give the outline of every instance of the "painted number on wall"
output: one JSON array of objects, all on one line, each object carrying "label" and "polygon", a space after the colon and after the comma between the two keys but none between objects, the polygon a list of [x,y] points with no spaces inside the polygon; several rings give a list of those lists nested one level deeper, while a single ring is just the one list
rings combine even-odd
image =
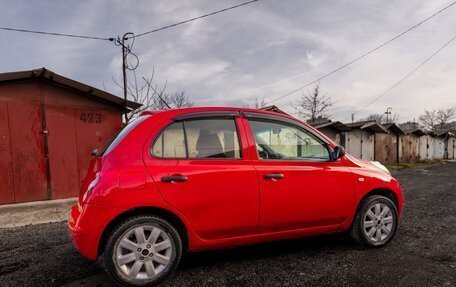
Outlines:
[{"label": "painted number on wall", "polygon": [[101,113],[95,113],[87,112],[89,113],[83,112],[80,115],[80,120],[86,123],[101,123],[102,121],[102,117]]}]

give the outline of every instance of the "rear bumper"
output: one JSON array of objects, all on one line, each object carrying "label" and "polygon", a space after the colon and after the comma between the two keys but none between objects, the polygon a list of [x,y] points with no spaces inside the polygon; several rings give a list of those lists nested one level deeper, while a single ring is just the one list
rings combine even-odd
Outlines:
[{"label": "rear bumper", "polygon": [[98,251],[100,240],[105,229],[114,218],[123,211],[122,209],[98,206],[89,204],[84,204],[83,208],[78,205],[72,206],[68,223],[71,238],[76,249],[85,257],[90,260],[96,260],[98,256]]}]

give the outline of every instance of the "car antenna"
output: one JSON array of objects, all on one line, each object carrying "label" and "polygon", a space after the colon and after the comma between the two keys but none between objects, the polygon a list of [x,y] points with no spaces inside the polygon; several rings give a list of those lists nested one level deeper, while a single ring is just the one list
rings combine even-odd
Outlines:
[{"label": "car antenna", "polygon": [[159,98],[167,107],[169,109],[171,109],[170,105],[161,97],[160,92],[159,94],[156,90],[147,79],[144,76],[142,77],[143,79],[147,84],[154,92]]}]

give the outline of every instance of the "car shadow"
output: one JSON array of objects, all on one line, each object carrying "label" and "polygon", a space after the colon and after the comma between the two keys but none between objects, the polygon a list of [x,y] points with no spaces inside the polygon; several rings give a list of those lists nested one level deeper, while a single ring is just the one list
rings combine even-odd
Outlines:
[{"label": "car shadow", "polygon": [[336,234],[286,240],[230,248],[226,249],[209,251],[193,252],[188,253],[183,256],[182,261],[179,268],[182,270],[215,265],[218,263],[234,263],[236,262],[262,260],[282,256],[294,255],[299,254],[305,257],[310,257],[325,254],[333,254],[345,250],[364,250],[357,244],[346,234],[341,234]]}]

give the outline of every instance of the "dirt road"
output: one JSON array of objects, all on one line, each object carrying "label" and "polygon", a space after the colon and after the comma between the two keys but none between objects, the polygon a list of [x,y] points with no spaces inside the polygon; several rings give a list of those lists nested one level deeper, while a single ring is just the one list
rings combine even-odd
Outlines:
[{"label": "dirt road", "polygon": [[[400,229],[394,241],[385,248],[365,250],[361,249],[346,236],[336,235],[264,244],[221,251],[200,253],[187,255],[175,275],[162,286],[366,286],[456,286],[456,162],[419,169],[404,170],[394,173],[404,188],[407,202]],[[101,268],[95,263],[88,262],[78,255],[74,249],[67,234],[66,222],[60,222],[30,226],[0,229],[0,286],[111,286],[109,279]]]}]

